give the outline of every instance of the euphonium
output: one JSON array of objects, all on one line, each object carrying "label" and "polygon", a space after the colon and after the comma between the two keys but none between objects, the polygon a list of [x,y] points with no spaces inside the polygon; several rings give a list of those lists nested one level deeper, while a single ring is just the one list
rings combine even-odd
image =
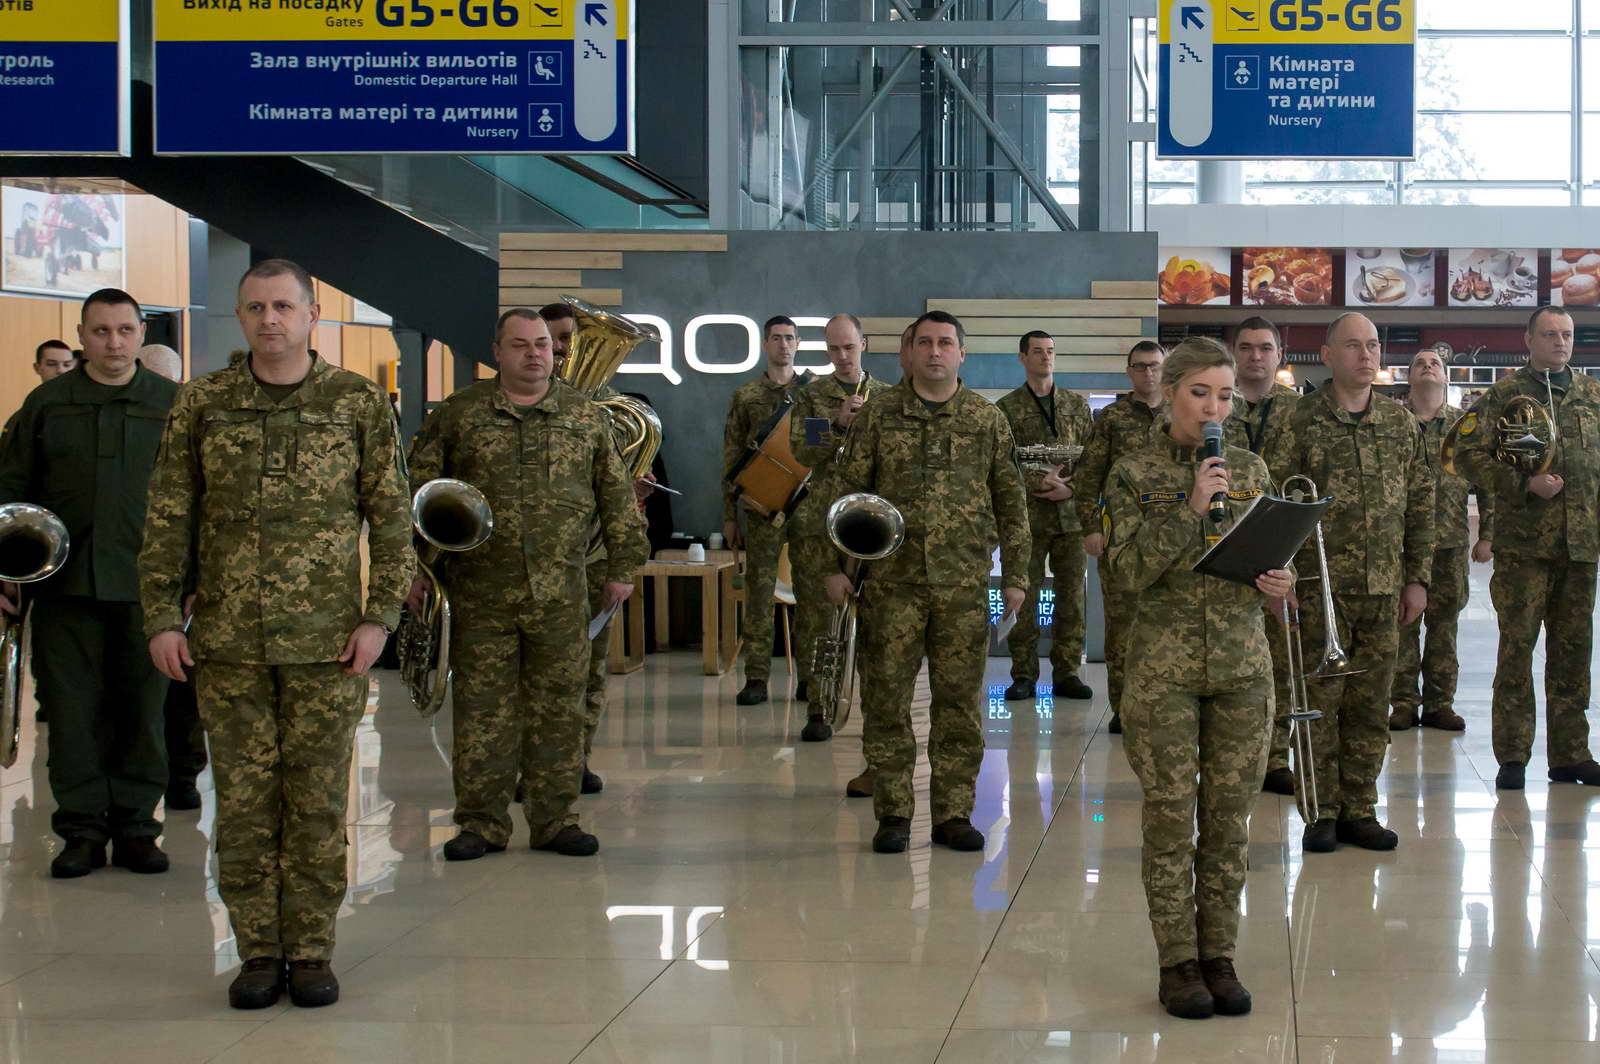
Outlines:
[{"label": "euphonium", "polygon": [[834,729],[842,727],[849,717],[856,677],[855,658],[858,595],[864,579],[865,562],[883,559],[897,551],[905,538],[904,518],[891,502],[874,494],[858,493],[841,497],[829,507],[825,520],[827,532],[835,547],[850,558],[845,571],[855,585],[845,604],[835,608],[828,635],[817,639],[813,677],[816,692],[810,704],[821,709]]},{"label": "euphonium", "polygon": [[[47,509],[28,503],[14,503],[0,506],[0,580],[23,584],[40,581],[58,571],[68,557],[71,542],[67,529],[57,516]],[[0,684],[0,767],[11,767],[17,760],[20,745],[22,688],[24,674],[26,637],[29,611],[18,595],[18,617],[0,616]]]},{"label": "euphonium", "polygon": [[[612,378],[634,348],[645,342],[659,342],[660,336],[653,327],[641,325],[570,296],[562,295],[562,299],[574,312],[576,323],[567,354],[555,375],[593,398]],[[633,479],[641,479],[648,475],[661,444],[661,423],[652,408],[641,400],[618,395],[596,400],[607,412],[624,458],[628,461]]]},{"label": "euphonium", "polygon": [[464,481],[440,477],[423,484],[414,495],[411,512],[415,531],[430,545],[419,559],[419,573],[430,583],[419,611],[405,610],[396,631],[396,648],[402,677],[418,711],[425,717],[435,715],[442,706],[450,680],[451,607],[445,588],[432,569],[443,552],[462,552],[474,549],[488,539],[493,529],[493,511],[480,491]]}]

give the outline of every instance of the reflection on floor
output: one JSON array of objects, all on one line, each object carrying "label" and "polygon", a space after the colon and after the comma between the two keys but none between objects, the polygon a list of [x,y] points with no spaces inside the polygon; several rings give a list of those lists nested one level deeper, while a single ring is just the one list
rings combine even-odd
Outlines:
[{"label": "reflection on floor", "polygon": [[705,678],[692,652],[650,658],[646,671],[614,680],[594,764],[607,786],[580,807],[604,849],[588,861],[528,852],[524,833],[506,853],[461,866],[443,863],[439,845],[453,834],[446,736],[419,721],[391,673],[376,686],[351,782],[350,891],[338,932],[344,1002],[330,1009],[230,1012],[223,992],[237,959],[206,856],[212,809],[167,818],[172,874],[146,878],[111,869],[71,883],[50,881],[49,793],[32,724],[21,762],[0,777],[0,1061],[453,1062],[956,1062],[1599,1061],[1600,981],[1589,921],[1600,921],[1600,862],[1591,872],[1585,847],[1593,790],[1545,784],[1543,757],[1530,764],[1526,792],[1495,795],[1487,710],[1495,640],[1482,568],[1462,630],[1464,736],[1411,732],[1396,736],[1382,784],[1383,818],[1402,835],[1398,852],[1376,855],[1348,849],[1302,862],[1298,818],[1289,800],[1264,795],[1257,807],[1239,969],[1256,996],[1253,1015],[1195,1023],[1169,1019],[1155,1003],[1155,960],[1139,878],[1139,792],[1116,738],[1105,735],[1104,673],[1088,667],[1095,702],[1004,703],[1005,661],[991,662],[986,712],[988,743],[974,821],[990,838],[982,855],[930,850],[924,808],[908,856],[871,855],[871,803],[842,797],[843,782],[859,771],[859,722],[830,744],[797,743],[805,707],[787,702],[737,709],[737,677]]}]

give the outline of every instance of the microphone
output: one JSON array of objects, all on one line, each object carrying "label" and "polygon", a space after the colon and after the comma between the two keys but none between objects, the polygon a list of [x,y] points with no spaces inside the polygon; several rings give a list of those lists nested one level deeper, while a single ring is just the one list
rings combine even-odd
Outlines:
[{"label": "microphone", "polygon": [[[1223,430],[1220,424],[1215,422],[1207,422],[1202,427],[1202,460],[1222,456],[1223,446]],[[1209,505],[1209,514],[1212,521],[1219,524],[1226,519],[1226,492],[1219,492],[1213,495]]]}]

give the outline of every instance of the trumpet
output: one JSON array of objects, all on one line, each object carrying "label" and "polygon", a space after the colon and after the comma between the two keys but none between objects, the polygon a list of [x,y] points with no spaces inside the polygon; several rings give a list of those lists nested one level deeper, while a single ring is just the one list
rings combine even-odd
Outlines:
[{"label": "trumpet", "polygon": [[841,728],[848,719],[854,695],[856,676],[857,599],[865,576],[865,563],[888,557],[900,548],[905,537],[904,517],[890,501],[871,493],[843,495],[830,506],[825,519],[828,535],[837,549],[849,557],[845,572],[853,580],[853,592],[844,605],[835,607],[828,635],[817,638],[813,679],[817,692],[811,704],[822,709],[832,727]]},{"label": "trumpet", "polygon": [[488,539],[493,530],[493,512],[480,490],[460,480],[439,477],[422,485],[412,499],[413,528],[430,545],[419,559],[420,574],[430,582],[420,610],[405,610],[395,633],[401,676],[417,709],[424,717],[431,717],[441,709],[450,682],[451,606],[445,588],[433,569],[442,553],[471,551]]},{"label": "trumpet", "polygon": [[[23,584],[40,581],[57,572],[67,559],[70,549],[70,537],[64,524],[50,510],[28,503],[14,503],[0,506],[0,580]],[[20,749],[22,688],[25,671],[25,651],[30,609],[18,597],[16,618],[0,616],[0,710],[0,767],[9,768],[15,764]]]}]

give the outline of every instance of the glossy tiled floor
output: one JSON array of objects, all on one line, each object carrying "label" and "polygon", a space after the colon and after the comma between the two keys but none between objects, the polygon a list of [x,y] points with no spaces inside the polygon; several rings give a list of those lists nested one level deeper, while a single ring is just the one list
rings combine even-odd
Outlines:
[{"label": "glossy tiled floor", "polygon": [[1591,790],[1546,786],[1540,759],[1523,794],[1496,796],[1486,720],[1494,638],[1482,569],[1462,632],[1464,737],[1410,732],[1397,737],[1382,784],[1386,819],[1403,837],[1395,854],[1343,851],[1302,862],[1298,820],[1287,800],[1264,795],[1257,808],[1238,966],[1256,995],[1253,1015],[1195,1023],[1168,1019],[1154,1001],[1155,961],[1139,879],[1139,794],[1117,740],[1104,734],[1105,701],[1008,706],[998,698],[1005,662],[993,661],[977,822],[990,839],[981,856],[930,850],[924,814],[907,857],[871,855],[871,803],[843,799],[842,783],[859,769],[859,726],[829,745],[794,743],[804,710],[784,702],[745,710],[733,705],[737,677],[704,678],[692,653],[650,658],[646,671],[615,681],[594,767],[606,777],[605,793],[582,801],[583,821],[603,839],[600,857],[581,861],[528,852],[521,836],[507,853],[460,866],[441,861],[452,799],[440,735],[419,721],[389,673],[361,734],[351,794],[351,887],[338,932],[344,1002],[324,1011],[230,1012],[223,992],[237,959],[206,860],[211,809],[168,819],[172,874],[143,878],[112,870],[61,884],[48,879],[50,801],[36,740],[0,782],[0,1061],[242,1062],[795,1062],[1145,1062],[1600,1062],[1600,850],[1592,872],[1587,845]]}]

